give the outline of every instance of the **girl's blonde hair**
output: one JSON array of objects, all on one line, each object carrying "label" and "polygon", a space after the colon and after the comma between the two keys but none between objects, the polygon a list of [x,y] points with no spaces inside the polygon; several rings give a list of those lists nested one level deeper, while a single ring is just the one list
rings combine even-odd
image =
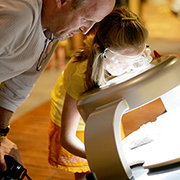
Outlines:
[{"label": "girl's blonde hair", "polygon": [[[82,61],[88,58],[88,64],[86,74],[86,79],[88,90],[96,85],[102,85],[106,83],[104,66],[103,65],[103,54],[105,49],[109,47],[115,50],[138,47],[142,46],[145,42],[148,36],[148,32],[137,15],[135,14],[126,7],[121,6],[121,7],[115,9],[100,22],[99,23],[94,36],[88,36],[86,43],[85,48],[75,53],[74,57],[75,57],[76,61]],[[99,52],[95,51],[93,44],[97,43],[100,47]]]}]

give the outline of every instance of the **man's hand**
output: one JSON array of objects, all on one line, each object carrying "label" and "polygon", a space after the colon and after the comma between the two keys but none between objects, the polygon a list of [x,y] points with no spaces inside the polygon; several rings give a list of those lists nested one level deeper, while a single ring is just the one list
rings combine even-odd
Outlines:
[{"label": "man's hand", "polygon": [[[16,145],[17,144],[15,144],[6,137],[1,137],[0,140],[0,169],[3,171],[5,171],[7,167],[6,168],[6,164],[4,158],[5,155],[9,155],[15,159],[18,163],[22,164],[21,157],[18,149]],[[7,127],[9,123],[9,121],[13,113],[14,112],[7,110],[9,109],[5,109],[1,107],[0,108],[0,128],[2,128],[2,129]]]},{"label": "man's hand", "polygon": [[6,137],[0,140],[0,169],[3,171],[7,170],[6,169],[6,164],[4,159],[4,155],[9,155],[15,159],[18,163],[22,164],[21,157],[18,149],[16,145],[16,144],[11,141]]}]

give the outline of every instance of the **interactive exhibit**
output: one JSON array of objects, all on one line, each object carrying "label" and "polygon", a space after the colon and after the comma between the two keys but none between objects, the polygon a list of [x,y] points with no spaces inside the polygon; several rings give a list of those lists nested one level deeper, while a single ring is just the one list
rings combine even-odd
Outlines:
[{"label": "interactive exhibit", "polygon": [[[138,71],[128,73],[110,80],[106,86],[94,89],[83,94],[78,101],[77,105],[80,113],[86,123],[85,136],[85,144],[87,159],[91,170],[94,174],[92,179],[105,180],[125,180],[129,179],[146,180],[161,180],[172,180],[180,178],[180,147],[178,147],[178,136],[180,125],[178,118],[180,115],[179,100],[177,94],[173,95],[175,89],[180,83],[180,58],[173,55],[168,55],[156,59],[147,67]],[[128,137],[121,141],[120,129],[121,119],[123,114],[131,111],[160,97],[161,98],[166,108],[167,112],[159,117],[156,124],[157,130],[155,133],[157,137],[153,140],[140,145],[137,147],[130,149],[128,146]]]}]

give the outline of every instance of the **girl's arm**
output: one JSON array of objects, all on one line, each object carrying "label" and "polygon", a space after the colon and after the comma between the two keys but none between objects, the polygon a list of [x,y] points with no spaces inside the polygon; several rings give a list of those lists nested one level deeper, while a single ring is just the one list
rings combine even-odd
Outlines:
[{"label": "girl's arm", "polygon": [[85,147],[83,143],[76,137],[76,132],[78,124],[80,119],[80,115],[76,105],[77,101],[77,100],[73,98],[68,94],[66,92],[66,95],[64,103],[62,115],[61,130],[61,138],[60,136],[62,146],[71,153],[77,156],[79,156],[85,158],[86,158],[85,151]]}]

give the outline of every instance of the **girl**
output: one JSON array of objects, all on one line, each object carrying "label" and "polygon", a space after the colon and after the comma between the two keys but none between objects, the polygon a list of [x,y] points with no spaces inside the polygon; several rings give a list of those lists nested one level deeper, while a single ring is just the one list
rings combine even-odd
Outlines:
[{"label": "girl", "polygon": [[[74,54],[59,78],[52,92],[52,99],[50,117],[51,115],[51,123],[49,131],[49,161],[51,165],[59,167],[62,170],[75,173],[75,180],[85,180],[86,173],[89,169],[86,159],[85,148],[83,143],[84,133],[84,124],[77,109],[76,104],[79,97],[86,91],[94,87],[103,85],[113,76],[117,76],[127,71],[129,67],[141,66],[150,59],[149,53],[147,53],[145,42],[148,36],[148,31],[142,24],[139,18],[125,7],[121,7],[114,10],[98,24],[97,30],[94,36],[90,35],[87,39],[85,48],[78,51]],[[121,136],[124,137],[123,130]]]}]

